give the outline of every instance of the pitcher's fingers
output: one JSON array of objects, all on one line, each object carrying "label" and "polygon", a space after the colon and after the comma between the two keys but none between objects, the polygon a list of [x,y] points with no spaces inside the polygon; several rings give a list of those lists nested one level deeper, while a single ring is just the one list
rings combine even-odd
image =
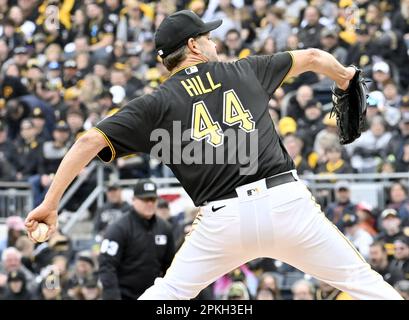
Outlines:
[{"label": "pitcher's fingers", "polygon": [[31,223],[27,224],[26,225],[27,230],[29,230],[31,232],[35,230],[38,226],[38,222],[36,220],[32,220]]},{"label": "pitcher's fingers", "polygon": [[28,232],[27,235],[30,240],[34,243],[38,243],[37,242],[34,238],[33,239],[30,232]]}]

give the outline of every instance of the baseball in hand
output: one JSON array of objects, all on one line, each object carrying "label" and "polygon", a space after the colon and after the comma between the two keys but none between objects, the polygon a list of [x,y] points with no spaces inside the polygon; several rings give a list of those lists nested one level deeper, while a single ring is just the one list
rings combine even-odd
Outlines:
[{"label": "baseball in hand", "polygon": [[46,223],[39,223],[37,227],[34,231],[31,232],[31,237],[38,242],[43,242],[47,240],[47,239],[46,235],[49,228]]}]

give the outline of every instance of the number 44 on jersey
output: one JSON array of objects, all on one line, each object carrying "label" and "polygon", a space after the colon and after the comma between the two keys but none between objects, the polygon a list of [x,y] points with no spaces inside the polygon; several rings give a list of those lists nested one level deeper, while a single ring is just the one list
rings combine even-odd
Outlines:
[{"label": "number 44 on jersey", "polygon": [[[213,120],[203,100],[193,104],[192,125],[192,130],[191,135],[192,139],[199,141],[204,139],[213,146],[217,147],[223,144],[223,139],[224,135],[221,129],[219,122]],[[233,89],[223,92],[223,122],[230,126],[238,124],[240,128],[246,132],[250,132],[254,130],[255,126],[251,113],[243,107],[242,103]]]}]

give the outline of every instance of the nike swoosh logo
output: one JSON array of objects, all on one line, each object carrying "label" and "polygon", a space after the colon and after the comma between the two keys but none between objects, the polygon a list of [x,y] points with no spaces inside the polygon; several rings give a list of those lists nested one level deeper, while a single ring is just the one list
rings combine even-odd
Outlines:
[{"label": "nike swoosh logo", "polygon": [[227,205],[225,205],[215,208],[216,207],[212,206],[212,212],[215,212],[225,207]]}]

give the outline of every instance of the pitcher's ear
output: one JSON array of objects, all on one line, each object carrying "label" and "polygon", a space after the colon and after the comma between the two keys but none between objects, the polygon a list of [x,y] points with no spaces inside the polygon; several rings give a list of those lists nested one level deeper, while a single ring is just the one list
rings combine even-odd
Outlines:
[{"label": "pitcher's ear", "polygon": [[189,38],[187,44],[188,47],[190,51],[196,54],[200,54],[201,52],[198,46],[197,40],[194,38]]}]

